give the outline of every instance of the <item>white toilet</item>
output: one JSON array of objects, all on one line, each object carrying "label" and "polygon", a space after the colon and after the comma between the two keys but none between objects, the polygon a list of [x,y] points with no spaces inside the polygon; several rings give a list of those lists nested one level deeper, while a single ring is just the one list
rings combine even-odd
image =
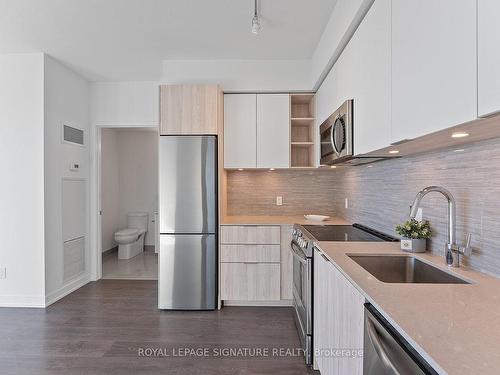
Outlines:
[{"label": "white toilet", "polygon": [[148,213],[137,212],[127,214],[127,228],[116,232],[114,237],[119,246],[118,251],[118,259],[129,259],[143,252],[144,248],[144,240],[148,225]]}]

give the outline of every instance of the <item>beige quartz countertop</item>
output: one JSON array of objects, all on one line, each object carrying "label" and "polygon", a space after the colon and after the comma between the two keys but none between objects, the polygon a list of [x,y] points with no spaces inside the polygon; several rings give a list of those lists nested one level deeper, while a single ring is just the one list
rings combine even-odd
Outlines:
[{"label": "beige quartz countertop", "polygon": [[484,274],[464,268],[448,268],[444,262],[444,258],[425,253],[414,256],[472,282],[474,284],[409,284],[385,283],[378,280],[351,259],[347,254],[406,254],[399,250],[399,243],[337,242],[318,242],[317,245],[325,254],[354,285],[437,371],[444,374],[500,374],[500,280]]},{"label": "beige quartz countertop", "polygon": [[336,225],[345,225],[351,224],[343,219],[332,217],[324,222],[310,221],[305,219],[304,216],[225,216],[221,221],[221,225],[264,225],[297,224]]}]

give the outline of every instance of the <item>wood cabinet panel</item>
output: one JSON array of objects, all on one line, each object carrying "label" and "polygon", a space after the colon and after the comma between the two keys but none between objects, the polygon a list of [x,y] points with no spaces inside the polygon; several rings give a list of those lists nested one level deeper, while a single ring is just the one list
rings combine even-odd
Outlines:
[{"label": "wood cabinet panel", "polygon": [[326,356],[323,354],[325,350],[328,350],[328,338],[327,329],[329,325],[328,312],[328,300],[329,288],[327,262],[321,255],[320,251],[315,248],[314,253],[313,291],[314,295],[313,323],[313,344],[314,348],[313,355],[316,368],[323,374],[329,374],[328,363],[326,360]]},{"label": "wood cabinet panel", "polygon": [[280,226],[228,226],[226,225],[221,227],[221,243],[226,244],[273,244],[280,245]]},{"label": "wood cabinet panel", "polygon": [[221,299],[226,300],[265,301],[276,301],[280,299],[280,265],[275,263],[221,263]]},{"label": "wood cabinet panel", "polygon": [[328,330],[330,346],[332,348],[346,349],[357,354],[353,356],[333,356],[327,360],[330,362],[331,373],[341,375],[346,374],[359,375],[363,375],[363,360],[361,354],[363,349],[364,329],[364,305],[365,299],[357,290],[333,264],[328,263],[329,283],[329,296],[328,301],[329,307],[329,316],[334,316],[333,323]]},{"label": "wood cabinet panel", "polygon": [[293,256],[290,247],[290,243],[292,239],[292,235],[293,225],[282,225],[281,228],[281,293],[281,300],[289,300],[293,299]]},{"label": "wood cabinet panel", "polygon": [[219,112],[220,90],[217,85],[160,85],[160,135],[217,134],[219,118]]},{"label": "wood cabinet panel", "polygon": [[[336,375],[351,374],[363,375],[363,360],[360,354],[363,348],[364,322],[364,297],[334,265],[323,257],[320,251],[315,250],[314,256],[314,356],[316,365],[322,374],[332,374]],[[346,349],[357,354],[352,356],[347,355],[343,356],[333,355],[337,349]]]},{"label": "wood cabinet panel", "polygon": [[280,245],[221,245],[220,258],[220,262],[269,262],[280,263],[281,254],[280,253]]}]

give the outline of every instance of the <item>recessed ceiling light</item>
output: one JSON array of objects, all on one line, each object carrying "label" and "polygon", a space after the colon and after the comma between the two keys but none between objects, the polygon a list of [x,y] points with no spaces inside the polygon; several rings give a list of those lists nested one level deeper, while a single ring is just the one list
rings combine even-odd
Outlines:
[{"label": "recessed ceiling light", "polygon": [[454,138],[461,138],[469,136],[469,133],[463,132],[454,132],[451,137]]},{"label": "recessed ceiling light", "polygon": [[334,165],[333,165],[329,167],[332,169],[336,169],[338,167]]},{"label": "recessed ceiling light", "polygon": [[454,152],[462,152],[466,150],[463,149],[458,149],[454,150]]},{"label": "recessed ceiling light", "polygon": [[276,169],[274,168],[270,168],[269,171],[274,171]]},{"label": "recessed ceiling light", "polygon": [[372,165],[368,165],[367,168],[372,168],[374,166]]},{"label": "recessed ceiling light", "polygon": [[393,150],[389,151],[389,154],[398,154],[399,152],[399,150]]},{"label": "recessed ceiling light", "polygon": [[238,168],[238,171],[243,171],[245,169],[241,168]]}]

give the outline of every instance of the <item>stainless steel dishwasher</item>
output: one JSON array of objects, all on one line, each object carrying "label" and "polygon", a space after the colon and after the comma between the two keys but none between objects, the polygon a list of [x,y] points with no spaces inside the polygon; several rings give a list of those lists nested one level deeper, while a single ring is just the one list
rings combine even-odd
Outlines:
[{"label": "stainless steel dishwasher", "polygon": [[431,367],[385,319],[372,305],[367,303],[365,307],[363,370],[363,375],[401,375],[438,374]]}]

